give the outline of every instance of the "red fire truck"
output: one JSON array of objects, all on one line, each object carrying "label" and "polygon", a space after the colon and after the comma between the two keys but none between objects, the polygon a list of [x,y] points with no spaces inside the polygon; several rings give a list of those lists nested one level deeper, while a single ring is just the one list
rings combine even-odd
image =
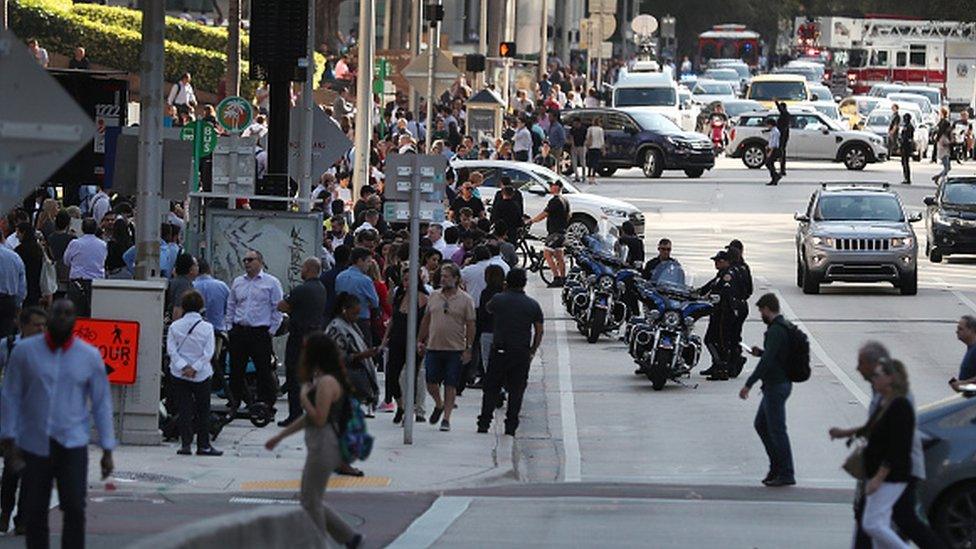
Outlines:
[{"label": "red fire truck", "polygon": [[753,68],[758,66],[760,54],[760,35],[756,32],[748,29],[745,25],[735,24],[724,24],[715,26],[710,30],[699,34],[698,57],[698,66],[704,67],[710,59],[725,58],[740,59]]}]

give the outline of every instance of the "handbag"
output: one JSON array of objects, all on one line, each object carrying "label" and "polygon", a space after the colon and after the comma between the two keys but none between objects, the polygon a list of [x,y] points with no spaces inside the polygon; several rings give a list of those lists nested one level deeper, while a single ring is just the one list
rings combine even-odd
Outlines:
[{"label": "handbag", "polygon": [[42,296],[53,295],[58,291],[58,275],[54,264],[45,252],[44,254],[41,268],[40,279],[40,292]]},{"label": "handbag", "polygon": [[848,442],[848,446],[853,446],[853,449],[844,462],[842,466],[843,470],[857,480],[866,480],[867,476],[864,455],[867,446],[866,439],[858,437],[852,437]]}]

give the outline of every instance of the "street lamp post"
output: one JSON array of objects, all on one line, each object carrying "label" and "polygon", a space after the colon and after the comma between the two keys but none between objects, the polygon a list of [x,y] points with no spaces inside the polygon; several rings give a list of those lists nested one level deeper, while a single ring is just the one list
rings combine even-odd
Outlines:
[{"label": "street lamp post", "polygon": [[354,200],[359,199],[361,188],[368,183],[369,175],[370,142],[372,131],[372,118],[373,104],[371,86],[371,81],[373,73],[372,38],[375,27],[374,6],[376,0],[360,0],[358,44],[357,90],[356,133],[355,152],[352,195]]}]

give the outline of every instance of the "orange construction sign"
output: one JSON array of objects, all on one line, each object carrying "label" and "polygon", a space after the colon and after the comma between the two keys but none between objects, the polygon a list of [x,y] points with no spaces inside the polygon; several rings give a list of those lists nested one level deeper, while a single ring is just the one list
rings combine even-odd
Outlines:
[{"label": "orange construction sign", "polygon": [[99,350],[104,361],[109,382],[113,384],[131,385],[135,383],[137,368],[139,333],[139,323],[134,321],[122,321],[84,318],[80,318],[75,322],[74,335],[94,346]]}]

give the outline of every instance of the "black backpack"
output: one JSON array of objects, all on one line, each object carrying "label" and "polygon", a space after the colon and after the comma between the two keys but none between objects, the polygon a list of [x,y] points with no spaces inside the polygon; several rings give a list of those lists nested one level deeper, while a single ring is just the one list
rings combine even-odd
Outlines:
[{"label": "black backpack", "polygon": [[787,321],[786,325],[788,333],[788,354],[784,363],[784,368],[787,378],[794,383],[800,383],[808,380],[811,375],[809,338],[803,331],[794,324]]}]

